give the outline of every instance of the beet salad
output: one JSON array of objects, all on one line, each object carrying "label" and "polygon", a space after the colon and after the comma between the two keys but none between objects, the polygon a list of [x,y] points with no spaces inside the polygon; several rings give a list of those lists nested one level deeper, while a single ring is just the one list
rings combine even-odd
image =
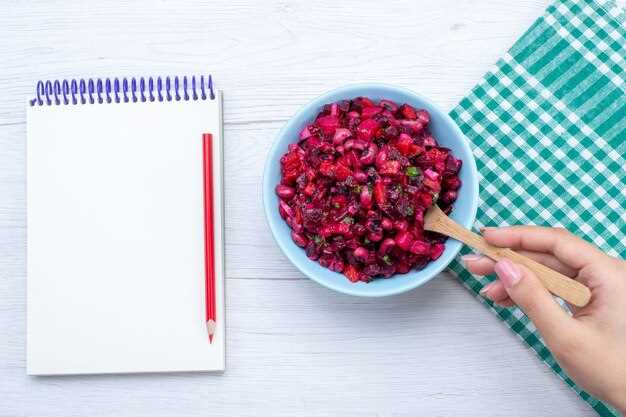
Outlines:
[{"label": "beet salad", "polygon": [[325,105],[314,121],[303,129],[281,158],[281,181],[276,187],[280,215],[290,227],[293,241],[305,250],[308,257],[324,267],[343,274],[353,282],[383,278],[421,268],[441,255],[444,249],[444,236],[423,231],[424,212],[433,204],[437,203],[446,214],[451,212],[461,182],[458,175],[463,162],[454,157],[448,148],[441,147],[429,131],[430,114],[425,110],[387,100],[375,101],[365,97],[359,97]]}]

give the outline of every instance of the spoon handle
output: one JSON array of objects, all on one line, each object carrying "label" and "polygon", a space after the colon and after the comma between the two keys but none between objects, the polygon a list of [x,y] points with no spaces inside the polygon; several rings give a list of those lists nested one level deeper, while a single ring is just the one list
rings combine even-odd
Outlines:
[{"label": "spoon handle", "polygon": [[430,222],[428,229],[435,231],[453,238],[460,241],[496,261],[506,258],[518,264],[523,265],[536,274],[546,288],[552,293],[558,296],[569,303],[579,307],[583,307],[588,304],[591,294],[590,289],[581,283],[562,274],[546,266],[516,252],[508,248],[503,248],[494,246],[487,243],[483,237],[474,233],[453,221],[453,220],[443,214],[437,217],[436,221]]}]

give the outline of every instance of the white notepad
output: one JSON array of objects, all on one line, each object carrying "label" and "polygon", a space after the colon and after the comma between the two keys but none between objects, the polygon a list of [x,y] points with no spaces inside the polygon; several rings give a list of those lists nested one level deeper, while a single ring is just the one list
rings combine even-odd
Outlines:
[{"label": "white notepad", "polygon": [[[34,375],[189,371],[222,371],[225,365],[223,221],[223,158],[221,93],[205,90],[205,82],[184,82],[159,80],[139,83],[108,81],[101,83],[61,82],[38,85],[38,97],[27,110],[27,373]],[[214,163],[217,325],[213,343],[209,345],[205,317],[204,231],[202,136],[205,132],[214,134]]]}]

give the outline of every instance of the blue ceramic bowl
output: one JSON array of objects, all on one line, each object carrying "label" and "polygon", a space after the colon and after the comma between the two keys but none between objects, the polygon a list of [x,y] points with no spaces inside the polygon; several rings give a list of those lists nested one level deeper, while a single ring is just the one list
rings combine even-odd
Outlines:
[{"label": "blue ceramic bowl", "polygon": [[469,228],[474,223],[478,199],[478,177],[475,161],[467,139],[446,112],[441,110],[428,100],[407,89],[383,84],[355,84],[339,88],[324,94],[310,102],[297,112],[280,131],[276,137],[267,157],[263,181],[263,200],[266,217],[275,240],[288,259],[303,273],[311,279],[332,290],[356,296],[377,297],[402,293],[420,286],[433,278],[449,264],[461,249],[461,243],[452,239],[448,239],[442,256],[421,270],[414,270],[406,274],[398,274],[387,279],[378,279],[368,283],[352,283],[344,275],[332,271],[321,266],[307,257],[303,249],[295,245],[290,236],[290,228],[278,214],[278,199],[274,190],[280,179],[280,158],[287,150],[288,144],[297,141],[301,128],[314,120],[324,104],[361,96],[365,96],[377,100],[385,98],[400,103],[406,102],[417,108],[424,108],[430,113],[431,119],[430,129],[434,136],[442,146],[450,148],[455,156],[464,162],[459,176],[463,183],[451,216],[457,222]]}]

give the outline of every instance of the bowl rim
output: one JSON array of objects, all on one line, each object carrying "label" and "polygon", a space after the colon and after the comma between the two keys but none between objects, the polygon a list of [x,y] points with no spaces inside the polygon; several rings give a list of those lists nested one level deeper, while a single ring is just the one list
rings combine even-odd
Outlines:
[{"label": "bowl rim", "polygon": [[[431,100],[407,88],[385,83],[370,82],[366,83],[350,83],[327,91],[317,96],[298,108],[275,135],[266,156],[261,187],[262,201],[264,209],[266,222],[276,243],[287,258],[300,272],[315,282],[331,290],[348,295],[370,298],[375,298],[395,295],[413,290],[438,276],[454,259],[463,246],[460,242],[454,241],[459,244],[449,250],[449,261],[443,263],[432,270],[430,276],[426,276],[421,279],[415,279],[408,285],[383,289],[379,289],[375,292],[364,292],[337,286],[306,271],[301,268],[298,261],[291,256],[291,249],[286,247],[287,243],[277,237],[278,231],[274,229],[270,216],[271,210],[277,210],[276,207],[270,206],[269,197],[265,191],[272,192],[274,187],[270,183],[269,173],[273,162],[270,155],[275,155],[280,144],[278,139],[283,136],[287,130],[291,129],[297,117],[312,106],[319,104],[325,104],[329,97],[339,94],[357,94],[356,90],[371,89],[384,89],[398,93],[411,95],[435,109],[446,118],[448,118],[456,136],[465,140],[459,141],[461,146],[466,148],[467,153],[470,157],[468,161],[463,160],[463,168],[470,170],[469,177],[475,191],[471,198],[469,211],[471,212],[465,227],[470,228],[474,223],[477,215],[479,188],[477,165],[469,141],[448,113],[444,111]],[[340,274],[329,270],[328,271],[333,273]]]}]

